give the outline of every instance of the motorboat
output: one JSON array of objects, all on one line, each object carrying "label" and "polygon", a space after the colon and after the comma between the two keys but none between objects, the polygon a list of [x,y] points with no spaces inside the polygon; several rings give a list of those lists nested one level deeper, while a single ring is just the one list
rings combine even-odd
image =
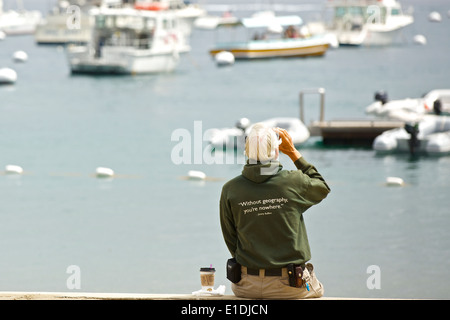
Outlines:
[{"label": "motorboat", "polygon": [[0,0],[0,31],[7,35],[20,35],[31,34],[35,32],[36,27],[41,20],[42,16],[41,12],[36,10],[30,11],[24,10],[23,5],[19,2],[18,10],[13,10],[3,11],[3,2],[4,1]]},{"label": "motorboat", "polygon": [[[245,147],[245,138],[252,128],[251,122],[246,118],[242,118],[236,123],[235,127],[218,129],[212,129],[208,130],[208,142],[215,148],[236,148],[240,149]],[[268,127],[273,128],[277,127],[285,129],[291,137],[294,145],[297,147],[304,143],[310,136],[310,132],[300,119],[288,117],[277,117],[258,122],[264,124]]]},{"label": "motorboat", "polygon": [[332,18],[328,21],[324,22],[328,30],[335,33],[340,45],[363,46],[381,46],[393,44],[400,39],[401,33],[405,27],[414,23],[413,15],[404,13],[399,2],[395,0],[329,0],[326,6],[326,11],[331,11]]},{"label": "motorboat", "polygon": [[409,98],[389,101],[386,92],[375,92],[375,100],[373,103],[366,107],[366,113],[374,116],[396,120],[413,121],[419,121],[423,116],[428,114],[445,115],[450,114],[450,89],[437,89],[429,92],[420,98]]},{"label": "motorboat", "polygon": [[[224,17],[207,17],[201,18],[196,21],[196,27],[205,29],[216,30],[216,32],[224,31],[229,34],[230,29],[235,29],[231,32],[234,36],[239,35],[240,39],[229,41],[218,41],[209,52],[212,57],[223,51],[230,52],[234,55],[235,59],[251,59],[312,56],[321,56],[325,54],[330,45],[328,39],[322,35],[315,35],[305,34],[301,32],[302,19],[296,15],[276,16],[273,12],[259,12],[248,18]],[[236,29],[240,29],[241,33]]]},{"label": "motorboat", "polygon": [[91,11],[94,21],[93,35],[87,45],[68,45],[67,54],[72,73],[109,74],[135,74],[169,72],[174,70],[180,61],[180,52],[188,51],[187,45],[183,40],[183,34],[178,25],[178,18],[173,10],[143,10],[132,8],[99,8]]},{"label": "motorboat", "polygon": [[90,10],[97,7],[103,1],[95,0],[59,0],[57,4],[41,21],[37,26],[34,34],[35,42],[38,44],[52,44],[85,43],[89,41],[91,34],[91,29],[93,26],[93,20],[89,13]]},{"label": "motorboat", "polygon": [[[85,43],[89,42],[91,35],[91,30],[94,26],[94,21],[89,13],[93,9],[100,7],[118,8],[133,7],[138,10],[152,11],[169,10],[174,10],[179,19],[180,29],[183,33],[183,38],[179,42],[183,41],[189,44],[189,39],[195,19],[207,13],[198,6],[193,4],[187,4],[181,0],[164,0],[156,1],[152,0],[142,1],[137,1],[133,4],[129,4],[125,1],[97,0],[60,0],[58,3],[36,28],[35,37],[35,41],[39,44],[56,44],[79,43]],[[187,45],[180,45],[180,52],[189,48]],[[74,19],[79,21],[72,21],[67,19]]]},{"label": "motorboat", "polygon": [[450,117],[433,115],[425,115],[420,122],[412,123],[406,123],[404,127],[389,130],[384,132],[375,138],[373,144],[373,149],[378,152],[382,153],[389,152],[408,152],[412,154],[417,153],[440,154],[448,154],[450,151]]},{"label": "motorboat", "polygon": [[136,10],[164,11],[172,11],[176,17],[177,27],[181,35],[177,40],[179,53],[190,52],[190,38],[195,21],[200,17],[206,15],[206,10],[197,4],[182,0],[136,0],[133,5]]}]

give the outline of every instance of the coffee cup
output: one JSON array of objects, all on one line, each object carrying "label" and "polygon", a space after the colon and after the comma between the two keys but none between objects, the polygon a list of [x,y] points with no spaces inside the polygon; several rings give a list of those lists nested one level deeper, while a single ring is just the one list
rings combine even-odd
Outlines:
[{"label": "coffee cup", "polygon": [[212,291],[214,287],[215,268],[209,267],[203,267],[205,268],[200,268],[200,275],[202,290],[205,291]]}]

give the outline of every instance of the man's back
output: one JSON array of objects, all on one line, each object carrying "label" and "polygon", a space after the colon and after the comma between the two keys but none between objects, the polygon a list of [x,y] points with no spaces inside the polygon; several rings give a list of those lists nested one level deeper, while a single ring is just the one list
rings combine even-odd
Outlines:
[{"label": "man's back", "polygon": [[[295,148],[288,133],[282,129],[265,128],[261,125],[254,126],[246,140],[246,155],[250,159],[244,167],[241,175],[229,181],[223,186],[220,201],[220,219],[224,240],[231,254],[241,267],[242,280],[233,283],[232,288],[237,296],[253,298],[299,298],[320,297],[323,293],[323,287],[315,276],[312,264],[306,262],[310,260],[311,254],[303,214],[307,209],[323,200],[331,190],[316,168],[307,162]],[[284,170],[278,160],[279,151],[288,155],[298,169],[290,171]],[[302,272],[293,274],[287,271],[292,266]],[[288,280],[288,275],[297,277],[295,281]],[[299,287],[293,283],[305,283]]]}]

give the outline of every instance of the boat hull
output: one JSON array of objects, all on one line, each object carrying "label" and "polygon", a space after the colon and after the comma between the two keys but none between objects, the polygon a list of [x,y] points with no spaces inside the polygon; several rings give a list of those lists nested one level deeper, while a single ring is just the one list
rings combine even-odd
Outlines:
[{"label": "boat hull", "polygon": [[334,32],[337,38],[340,45],[345,46],[387,46],[396,43],[400,38],[403,27],[402,29],[398,29],[387,31],[382,31],[366,30],[359,32],[352,32],[348,31],[338,32]]},{"label": "boat hull", "polygon": [[[417,143],[415,146],[415,152],[433,154],[448,154],[450,151],[450,120],[445,117],[435,116],[425,116],[423,120],[418,123],[418,128]],[[391,152],[411,152],[410,144],[411,138],[410,134],[403,128],[398,128],[383,132],[382,134],[375,138],[373,145],[373,149],[378,152],[384,153]]]},{"label": "boat hull", "polygon": [[[236,127],[232,128],[216,129],[209,129],[208,140],[212,147],[217,148],[227,148],[241,149],[245,148],[245,138],[253,126],[250,126],[244,130]],[[310,133],[307,127],[297,118],[278,117],[260,121],[269,128],[279,127],[285,129],[291,137],[293,145],[297,147],[301,145],[309,139]]]},{"label": "boat hull", "polygon": [[7,35],[23,35],[34,34],[36,27],[41,19],[41,13],[38,11],[29,11],[21,12],[11,11],[7,11],[0,15],[0,29]]},{"label": "boat hull", "polygon": [[96,57],[88,52],[89,51],[82,46],[81,49],[70,49],[68,56],[70,66],[72,74],[136,74],[159,73],[170,72],[174,70],[178,64],[179,60],[179,56],[177,52],[166,52],[158,53],[151,50],[120,50],[113,48],[104,51],[101,57]]}]

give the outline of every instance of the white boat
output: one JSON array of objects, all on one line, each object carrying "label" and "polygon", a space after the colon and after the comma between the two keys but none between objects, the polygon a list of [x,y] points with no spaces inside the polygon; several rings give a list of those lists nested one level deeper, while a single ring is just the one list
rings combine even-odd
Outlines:
[{"label": "white boat", "polygon": [[[238,28],[242,28],[241,41],[231,41],[217,42],[209,52],[213,57],[220,52],[225,51],[230,52],[234,55],[235,59],[248,59],[309,56],[320,56],[325,54],[329,47],[329,41],[322,35],[316,35],[302,34],[300,26],[304,23],[298,15],[280,16],[276,16],[272,11],[257,13],[251,17],[239,19],[234,17],[209,17],[201,18],[195,23],[198,28],[221,30],[222,29],[229,30],[231,26],[233,29]],[[233,30],[233,35],[237,34],[237,30]]]},{"label": "white boat", "polygon": [[18,1],[18,10],[13,10],[3,11],[3,2],[4,1],[0,0],[0,30],[7,35],[18,35],[31,34],[35,32],[36,27],[42,18],[42,14],[38,10],[28,11],[24,10],[23,6],[22,1]]},{"label": "white boat", "polygon": [[351,45],[358,46],[362,45],[369,46],[380,46],[392,44],[399,40],[402,30],[407,26],[412,24],[414,20],[412,15],[403,13],[402,8],[399,2],[395,0],[329,0],[327,4],[327,10],[331,10],[333,17],[331,23],[326,27],[331,31],[335,33],[340,45]]},{"label": "white boat", "polygon": [[[214,129],[210,129],[208,139],[209,143],[215,148],[245,148],[245,136],[248,134],[252,127],[250,121],[246,118],[242,118],[237,122],[236,126],[232,128]],[[291,136],[294,146],[299,146],[305,142],[310,137],[310,133],[306,126],[298,118],[282,117],[277,117],[262,121],[260,122],[265,124],[269,127],[277,127],[285,129]]]},{"label": "white boat", "polygon": [[83,46],[67,46],[67,53],[72,73],[115,74],[132,74],[170,72],[174,70],[179,62],[181,48],[180,40],[184,36],[178,25],[178,19],[173,10],[137,10],[133,8],[101,8],[90,12],[95,20],[92,37],[88,44]]},{"label": "white boat", "polygon": [[89,14],[89,10],[96,7],[103,1],[95,0],[59,0],[56,6],[45,16],[37,26],[34,35],[36,44],[56,44],[79,43],[87,43],[90,39],[93,22]]},{"label": "white boat", "polygon": [[[200,16],[205,14],[205,11],[196,5],[192,4],[185,4],[182,0],[136,1],[133,5],[123,1],[96,0],[60,0],[57,5],[36,28],[35,37],[36,42],[40,44],[55,44],[78,43],[85,43],[89,42],[91,34],[91,29],[94,25],[94,21],[88,12],[95,7],[113,7],[117,8],[124,7],[133,7],[138,10],[158,11],[163,10],[174,10],[179,19],[180,29],[184,34],[183,41],[188,44],[194,20]],[[189,48],[187,45],[180,45],[182,51]],[[68,18],[79,19],[79,21],[71,22]],[[72,6],[77,6],[74,8],[79,8],[78,12],[74,10]]]},{"label": "white boat", "polygon": [[413,124],[407,123],[404,128],[399,128],[386,131],[374,139],[373,145],[373,149],[378,152],[404,152],[417,153],[440,154],[446,154],[450,152],[450,118],[445,116],[427,115],[419,122]]},{"label": "white boat", "polygon": [[366,107],[366,113],[374,116],[396,120],[413,121],[419,121],[424,115],[431,114],[435,114],[439,115],[444,114],[450,114],[450,89],[437,89],[429,92],[421,98],[409,98],[389,101],[386,93],[378,92],[375,95],[375,101],[373,103]]}]

